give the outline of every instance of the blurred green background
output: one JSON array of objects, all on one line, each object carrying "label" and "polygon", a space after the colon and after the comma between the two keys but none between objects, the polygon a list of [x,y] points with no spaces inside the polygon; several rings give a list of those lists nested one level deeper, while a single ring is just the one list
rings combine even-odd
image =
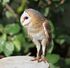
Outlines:
[{"label": "blurred green background", "polygon": [[47,0],[0,0],[0,58],[11,56],[20,55],[27,55],[36,56],[36,48],[34,44],[32,42],[28,37],[25,28],[21,26],[20,21],[20,17],[23,12],[26,8],[31,8],[35,9],[39,11],[49,20],[51,27],[52,37],[53,39],[51,43],[48,48],[48,53],[46,53],[46,59],[47,57],[50,64],[51,68],[70,68],[70,0],[62,0],[62,3],[61,0],[51,0],[51,4],[48,4],[49,1]]}]

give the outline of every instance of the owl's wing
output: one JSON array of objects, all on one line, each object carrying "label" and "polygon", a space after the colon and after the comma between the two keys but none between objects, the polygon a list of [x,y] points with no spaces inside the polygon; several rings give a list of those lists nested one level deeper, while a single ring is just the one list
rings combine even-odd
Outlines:
[{"label": "owl's wing", "polygon": [[43,22],[43,26],[46,37],[47,35],[48,38],[50,42],[52,37],[51,34],[51,26],[49,24],[48,20],[46,20]]}]

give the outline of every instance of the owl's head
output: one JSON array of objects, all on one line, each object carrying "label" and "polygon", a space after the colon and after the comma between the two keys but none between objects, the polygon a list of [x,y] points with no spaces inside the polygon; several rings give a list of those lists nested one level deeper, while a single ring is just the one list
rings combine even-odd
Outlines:
[{"label": "owl's head", "polygon": [[31,19],[31,18],[26,11],[24,11],[20,18],[20,21],[23,26],[28,25],[30,23]]},{"label": "owl's head", "polygon": [[36,25],[37,24],[41,24],[45,19],[43,15],[39,12],[33,9],[26,9],[21,16],[20,21],[23,26],[25,26],[31,24]]}]

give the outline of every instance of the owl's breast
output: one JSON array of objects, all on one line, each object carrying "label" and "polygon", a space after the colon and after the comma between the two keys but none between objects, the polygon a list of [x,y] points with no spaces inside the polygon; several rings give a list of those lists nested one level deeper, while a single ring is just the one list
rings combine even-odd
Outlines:
[{"label": "owl's breast", "polygon": [[27,29],[28,35],[32,38],[33,38],[37,40],[41,40],[46,38],[45,32],[44,31],[42,27],[38,27],[37,29],[37,27],[35,28],[30,25],[29,26]]},{"label": "owl's breast", "polygon": [[45,38],[45,36],[43,32],[42,31],[37,33],[36,33],[32,35],[32,38],[39,40],[41,40]]},{"label": "owl's breast", "polygon": [[28,33],[31,38],[33,38],[37,40],[41,40],[45,38],[46,38],[46,37],[43,31],[41,31],[35,32],[37,31],[33,32],[35,31],[32,31],[28,32]]}]

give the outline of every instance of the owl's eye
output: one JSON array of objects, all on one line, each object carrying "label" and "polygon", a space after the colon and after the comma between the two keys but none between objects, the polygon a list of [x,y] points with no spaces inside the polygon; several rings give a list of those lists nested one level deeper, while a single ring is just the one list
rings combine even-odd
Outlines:
[{"label": "owl's eye", "polygon": [[25,18],[24,16],[24,19],[28,19],[27,15]]}]

